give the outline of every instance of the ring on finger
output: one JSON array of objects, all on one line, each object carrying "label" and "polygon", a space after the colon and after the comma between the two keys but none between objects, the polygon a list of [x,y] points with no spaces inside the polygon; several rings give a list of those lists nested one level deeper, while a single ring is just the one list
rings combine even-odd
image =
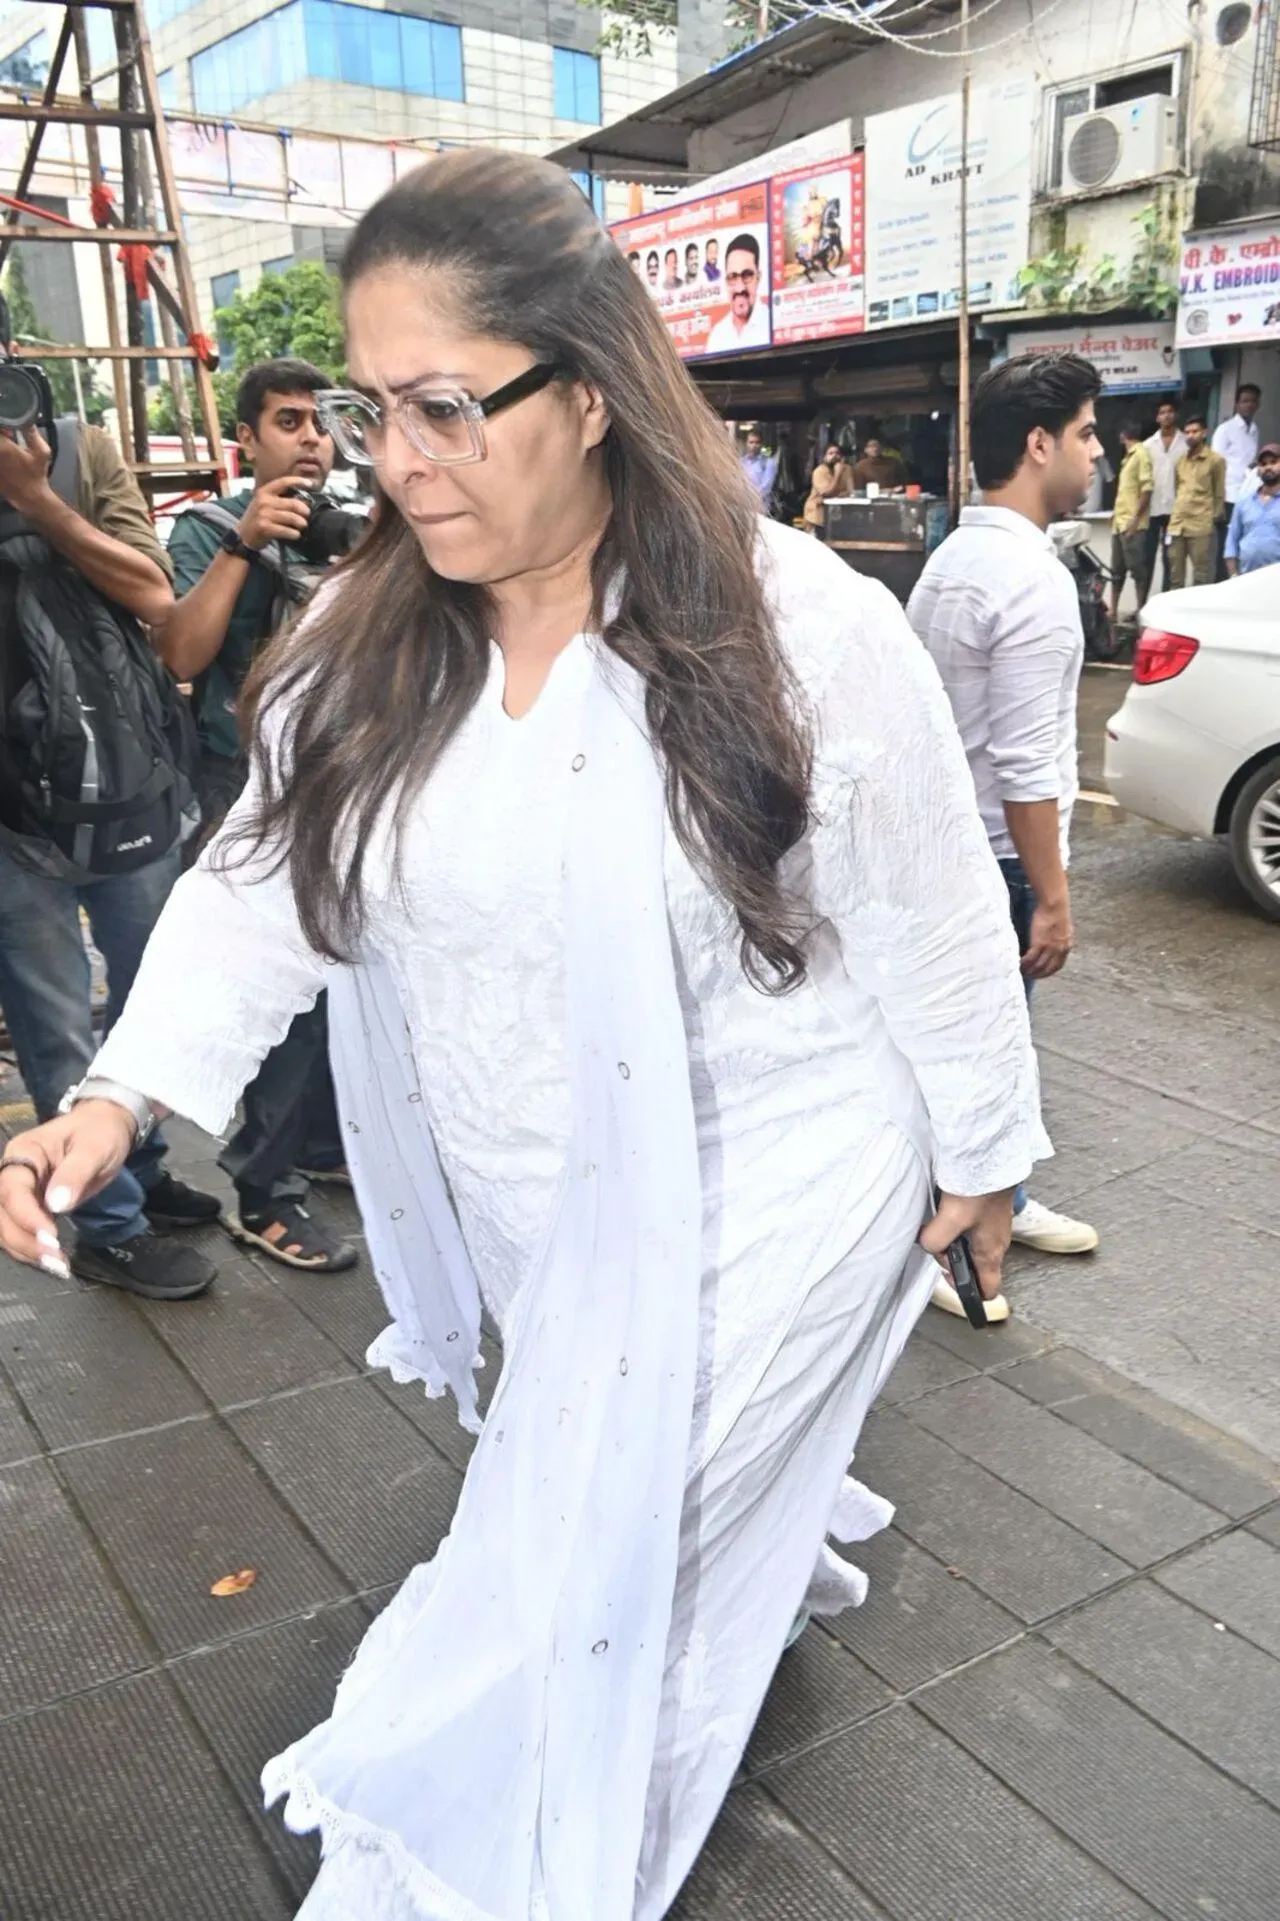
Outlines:
[{"label": "ring on finger", "polygon": [[31,1172],[39,1183],[45,1179],[47,1170],[32,1160],[20,1155],[13,1154],[0,1158],[0,1174],[11,1169],[23,1169]]}]

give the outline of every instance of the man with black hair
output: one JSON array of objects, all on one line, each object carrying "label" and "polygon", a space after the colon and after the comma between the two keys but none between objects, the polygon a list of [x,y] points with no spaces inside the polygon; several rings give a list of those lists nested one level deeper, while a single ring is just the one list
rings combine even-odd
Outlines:
[{"label": "man with black hair", "polygon": [[1156,557],[1161,556],[1163,563],[1163,585],[1169,586],[1168,525],[1174,502],[1177,464],[1187,450],[1187,443],[1179,425],[1177,405],[1166,398],[1159,403],[1156,413],[1156,430],[1145,442],[1153,467],[1153,489],[1146,549],[1146,570],[1149,587],[1154,583]]},{"label": "man with black hair", "polygon": [[1120,431],[1123,455],[1113,510],[1111,553],[1111,619],[1113,627],[1118,623],[1119,605],[1126,579],[1132,576],[1139,611],[1146,597],[1150,577],[1147,565],[1147,540],[1154,483],[1153,462],[1139,425],[1132,420],[1123,424]]},{"label": "man with black hair", "polygon": [[[1078,789],[1076,703],[1083,658],[1083,635],[1074,580],[1055,554],[1047,529],[1054,519],[1080,510],[1098,449],[1095,404],[1102,382],[1093,364],[1069,354],[1013,358],[986,372],[974,390],[971,412],[972,459],[984,504],[962,508],[959,526],[930,558],[910,599],[908,617],[939,669],[971,767],[984,823],[1006,882],[1027,990],[1064,966],[1074,940],[1067,874],[1071,812]],[[1020,1188],[1014,1196],[1013,1238],[1042,1252],[1077,1253],[1097,1247],[1094,1228],[1048,1209]],[[948,1281],[935,1290],[935,1304],[963,1312]]]},{"label": "man with black hair", "polygon": [[1185,587],[1188,561],[1192,568],[1192,585],[1208,584],[1215,578],[1218,528],[1223,525],[1226,509],[1226,463],[1224,457],[1209,446],[1206,420],[1201,415],[1191,414],[1182,425],[1188,449],[1177,464],[1174,501],[1169,523],[1168,585],[1172,588]]},{"label": "man with black hair", "polygon": [[761,300],[760,244],[753,234],[743,231],[730,242],[725,254],[724,280],[731,308],[710,331],[705,350],[709,355],[769,346],[770,332],[767,299]]},{"label": "man with black hair", "polygon": [[743,474],[758,496],[762,513],[771,512],[781,456],[776,452],[765,452],[761,431],[753,427],[746,433],[745,450],[740,462]]},{"label": "man with black hair", "polygon": [[[157,638],[161,654],[176,675],[195,684],[206,822],[216,825],[242,791],[247,769],[237,718],[238,697],[253,660],[283,618],[280,569],[267,563],[273,553],[288,569],[334,464],[334,444],[318,418],[316,395],[331,384],[321,370],[302,360],[278,359],[248,369],[237,392],[237,441],[254,470],[254,491],[217,502],[217,512],[192,510],[178,518],[168,546],[180,598]],[[227,1222],[233,1236],[288,1266],[329,1274],[354,1265],[356,1250],[324,1230],[306,1208],[307,1174],[322,1179],[344,1179],[343,1158],[327,1061],[327,1024],[323,996],[268,1057],[244,1096],[244,1121],[219,1159],[237,1187],[238,1211]]]},{"label": "man with black hair", "polygon": [[[0,762],[0,995],[25,1085],[41,1122],[50,1119],[71,1087],[82,1084],[97,1049],[82,914],[106,963],[109,1023],[127,1000],[145,945],[180,871],[179,845],[155,847],[155,857],[127,871],[61,878],[56,850],[42,860],[24,818],[23,791],[36,780],[21,727],[5,725]],[[55,582],[66,569],[127,620],[151,627],[172,610],[171,569],[139,488],[109,434],[66,418],[58,423],[59,461],[37,426],[19,436],[0,433],[0,512],[7,531],[43,541],[41,566]],[[203,1252],[175,1240],[164,1230],[202,1225],[217,1217],[218,1201],[175,1178],[164,1165],[165,1143],[159,1131],[139,1126],[136,1147],[119,1175],[71,1216],[77,1240],[69,1262],[79,1276],[157,1300],[184,1300],[204,1292],[216,1275]],[[17,621],[6,623],[0,675],[6,724],[14,701],[31,688]],[[43,1264],[60,1278],[67,1278],[67,1257],[52,1245]],[[5,1182],[31,1181],[34,1172],[19,1159],[4,1176]],[[8,313],[0,299],[0,336],[8,346]],[[5,564],[6,592],[16,592],[17,570]],[[76,715],[76,728],[111,724]]]},{"label": "man with black hair", "polygon": [[1246,480],[1258,457],[1259,433],[1256,417],[1261,402],[1261,390],[1255,382],[1244,382],[1237,387],[1233,414],[1217,426],[1212,436],[1211,449],[1223,458],[1225,465],[1224,489],[1225,497],[1225,515],[1219,529],[1219,578],[1222,573],[1223,545],[1225,526],[1246,488]]},{"label": "man with black hair", "polygon": [[1273,441],[1260,447],[1257,462],[1258,485],[1252,493],[1243,495],[1234,508],[1226,539],[1225,558],[1228,575],[1233,576],[1280,564],[1280,444]]}]

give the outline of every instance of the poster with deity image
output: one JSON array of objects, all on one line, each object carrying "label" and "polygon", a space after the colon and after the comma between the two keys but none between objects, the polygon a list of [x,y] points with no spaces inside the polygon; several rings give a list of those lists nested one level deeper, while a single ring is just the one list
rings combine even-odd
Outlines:
[{"label": "poster with deity image", "polygon": [[845,336],[861,332],[865,325],[864,259],[865,227],[863,155],[859,153],[771,177],[772,333],[774,345]]},{"label": "poster with deity image", "polygon": [[770,346],[768,186],[759,182],[614,224],[609,231],[655,302],[682,358],[707,357],[751,351]]}]

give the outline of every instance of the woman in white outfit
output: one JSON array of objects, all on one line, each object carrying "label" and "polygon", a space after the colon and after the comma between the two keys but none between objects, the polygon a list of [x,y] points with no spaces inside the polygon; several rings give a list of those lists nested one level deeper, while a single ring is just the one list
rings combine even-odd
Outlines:
[{"label": "woman in white outfit", "polygon": [[[937,675],[893,599],[801,535],[760,521],[727,439],[686,378],[651,302],[571,181],[546,162],[460,151],[431,162],[380,201],[354,232],[344,266],[351,389],[325,401],[336,438],[377,473],[384,501],[374,534],[257,676],[253,783],[216,844],[172,896],[125,1013],[65,1116],[11,1144],[0,1186],[5,1246],[57,1266],[54,1218],[122,1163],[140,1117],[175,1109],[215,1132],[288,1022],[327,985],[339,1098],[372,1258],[393,1317],[369,1361],[456,1396],[478,1439],[450,1536],[375,1622],[339,1689],[331,1717],[265,1769],[290,1825],[323,1831],[324,1863],[301,1912],[314,1921],[654,1921],[668,1909],[724,1797],[795,1616],[861,1599],[862,1577],[823,1543],[882,1527],[888,1506],[844,1476],[862,1419],[931,1290],[931,1259],[967,1229],[986,1290],[997,1291],[1014,1186],[1044,1149],[1015,940]],[[502,1328],[505,1364],[482,1430],[474,1408],[481,1302]]]}]

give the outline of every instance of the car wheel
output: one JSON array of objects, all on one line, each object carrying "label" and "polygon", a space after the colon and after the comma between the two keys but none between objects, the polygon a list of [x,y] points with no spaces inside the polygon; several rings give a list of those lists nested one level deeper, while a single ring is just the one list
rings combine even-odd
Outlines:
[{"label": "car wheel", "polygon": [[1229,843],[1235,869],[1240,881],[1263,912],[1273,919],[1280,920],[1280,759],[1274,759],[1256,771],[1245,784],[1232,809],[1229,831]]}]

